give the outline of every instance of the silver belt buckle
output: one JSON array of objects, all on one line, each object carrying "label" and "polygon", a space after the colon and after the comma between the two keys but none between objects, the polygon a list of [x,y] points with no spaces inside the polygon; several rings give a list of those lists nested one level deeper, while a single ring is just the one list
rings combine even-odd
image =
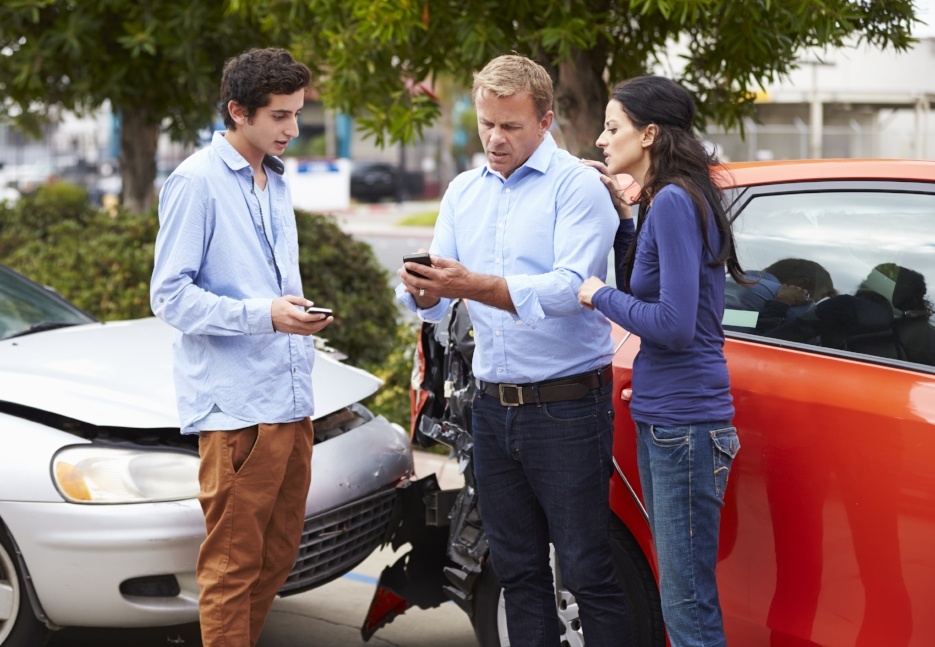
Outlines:
[{"label": "silver belt buckle", "polygon": [[[522,388],[515,384],[498,384],[499,392],[500,404],[504,406],[519,406],[524,404],[522,392]],[[516,394],[516,401],[504,401],[505,389],[513,389]]]}]

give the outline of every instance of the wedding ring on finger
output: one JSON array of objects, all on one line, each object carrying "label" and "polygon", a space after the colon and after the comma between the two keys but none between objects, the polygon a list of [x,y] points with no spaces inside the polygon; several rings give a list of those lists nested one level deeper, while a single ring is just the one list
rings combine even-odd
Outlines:
[{"label": "wedding ring on finger", "polygon": [[419,295],[420,297],[424,297],[425,295],[425,291],[424,289],[420,289],[419,291]]}]

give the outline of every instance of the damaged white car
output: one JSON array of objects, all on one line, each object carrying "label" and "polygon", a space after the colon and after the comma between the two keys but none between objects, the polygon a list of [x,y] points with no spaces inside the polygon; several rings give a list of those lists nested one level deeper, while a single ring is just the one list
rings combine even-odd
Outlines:
[{"label": "damaged white car", "polygon": [[[32,647],[41,644],[49,631],[64,627],[150,627],[197,622],[196,556],[204,534],[203,518],[197,499],[197,437],[180,435],[171,372],[171,328],[155,319],[100,323],[49,290],[0,265],[0,647]],[[399,487],[408,483],[413,471],[410,438],[400,427],[370,413],[360,402],[381,387],[379,379],[319,351],[314,370],[316,412],[312,486],[307,501],[304,534],[296,564],[280,594],[287,595],[314,588],[350,571],[384,541]]]}]

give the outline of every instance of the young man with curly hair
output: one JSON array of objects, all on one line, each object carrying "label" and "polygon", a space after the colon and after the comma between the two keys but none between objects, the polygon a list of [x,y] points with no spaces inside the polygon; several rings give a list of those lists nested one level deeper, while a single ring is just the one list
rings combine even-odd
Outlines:
[{"label": "young man with curly hair", "polygon": [[309,69],[281,49],[253,49],[226,62],[220,88],[220,112],[228,130],[215,132],[211,144],[182,163],[164,184],[159,197],[159,227],[151,289],[151,306],[156,315],[177,329],[174,345],[174,375],[182,433],[199,434],[201,503],[206,519],[206,535],[197,560],[201,630],[204,647],[254,647],[274,598],[293,567],[302,533],[311,471],[313,401],[311,375],[315,349],[310,338],[333,320],[304,310],[313,303],[302,296],[295,214],[279,157],[298,132],[298,118],[310,78]]}]

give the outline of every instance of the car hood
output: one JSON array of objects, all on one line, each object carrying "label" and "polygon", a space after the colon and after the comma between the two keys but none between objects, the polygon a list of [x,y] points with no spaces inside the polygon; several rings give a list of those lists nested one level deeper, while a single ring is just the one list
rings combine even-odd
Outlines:
[{"label": "car hood", "polygon": [[[172,372],[172,328],[156,318],[88,324],[17,337],[0,342],[0,400],[50,412],[99,426],[142,428],[171,428],[179,426]],[[381,381],[369,373],[337,361],[319,350],[314,366],[313,375],[316,419],[370,396],[380,387]]]}]

